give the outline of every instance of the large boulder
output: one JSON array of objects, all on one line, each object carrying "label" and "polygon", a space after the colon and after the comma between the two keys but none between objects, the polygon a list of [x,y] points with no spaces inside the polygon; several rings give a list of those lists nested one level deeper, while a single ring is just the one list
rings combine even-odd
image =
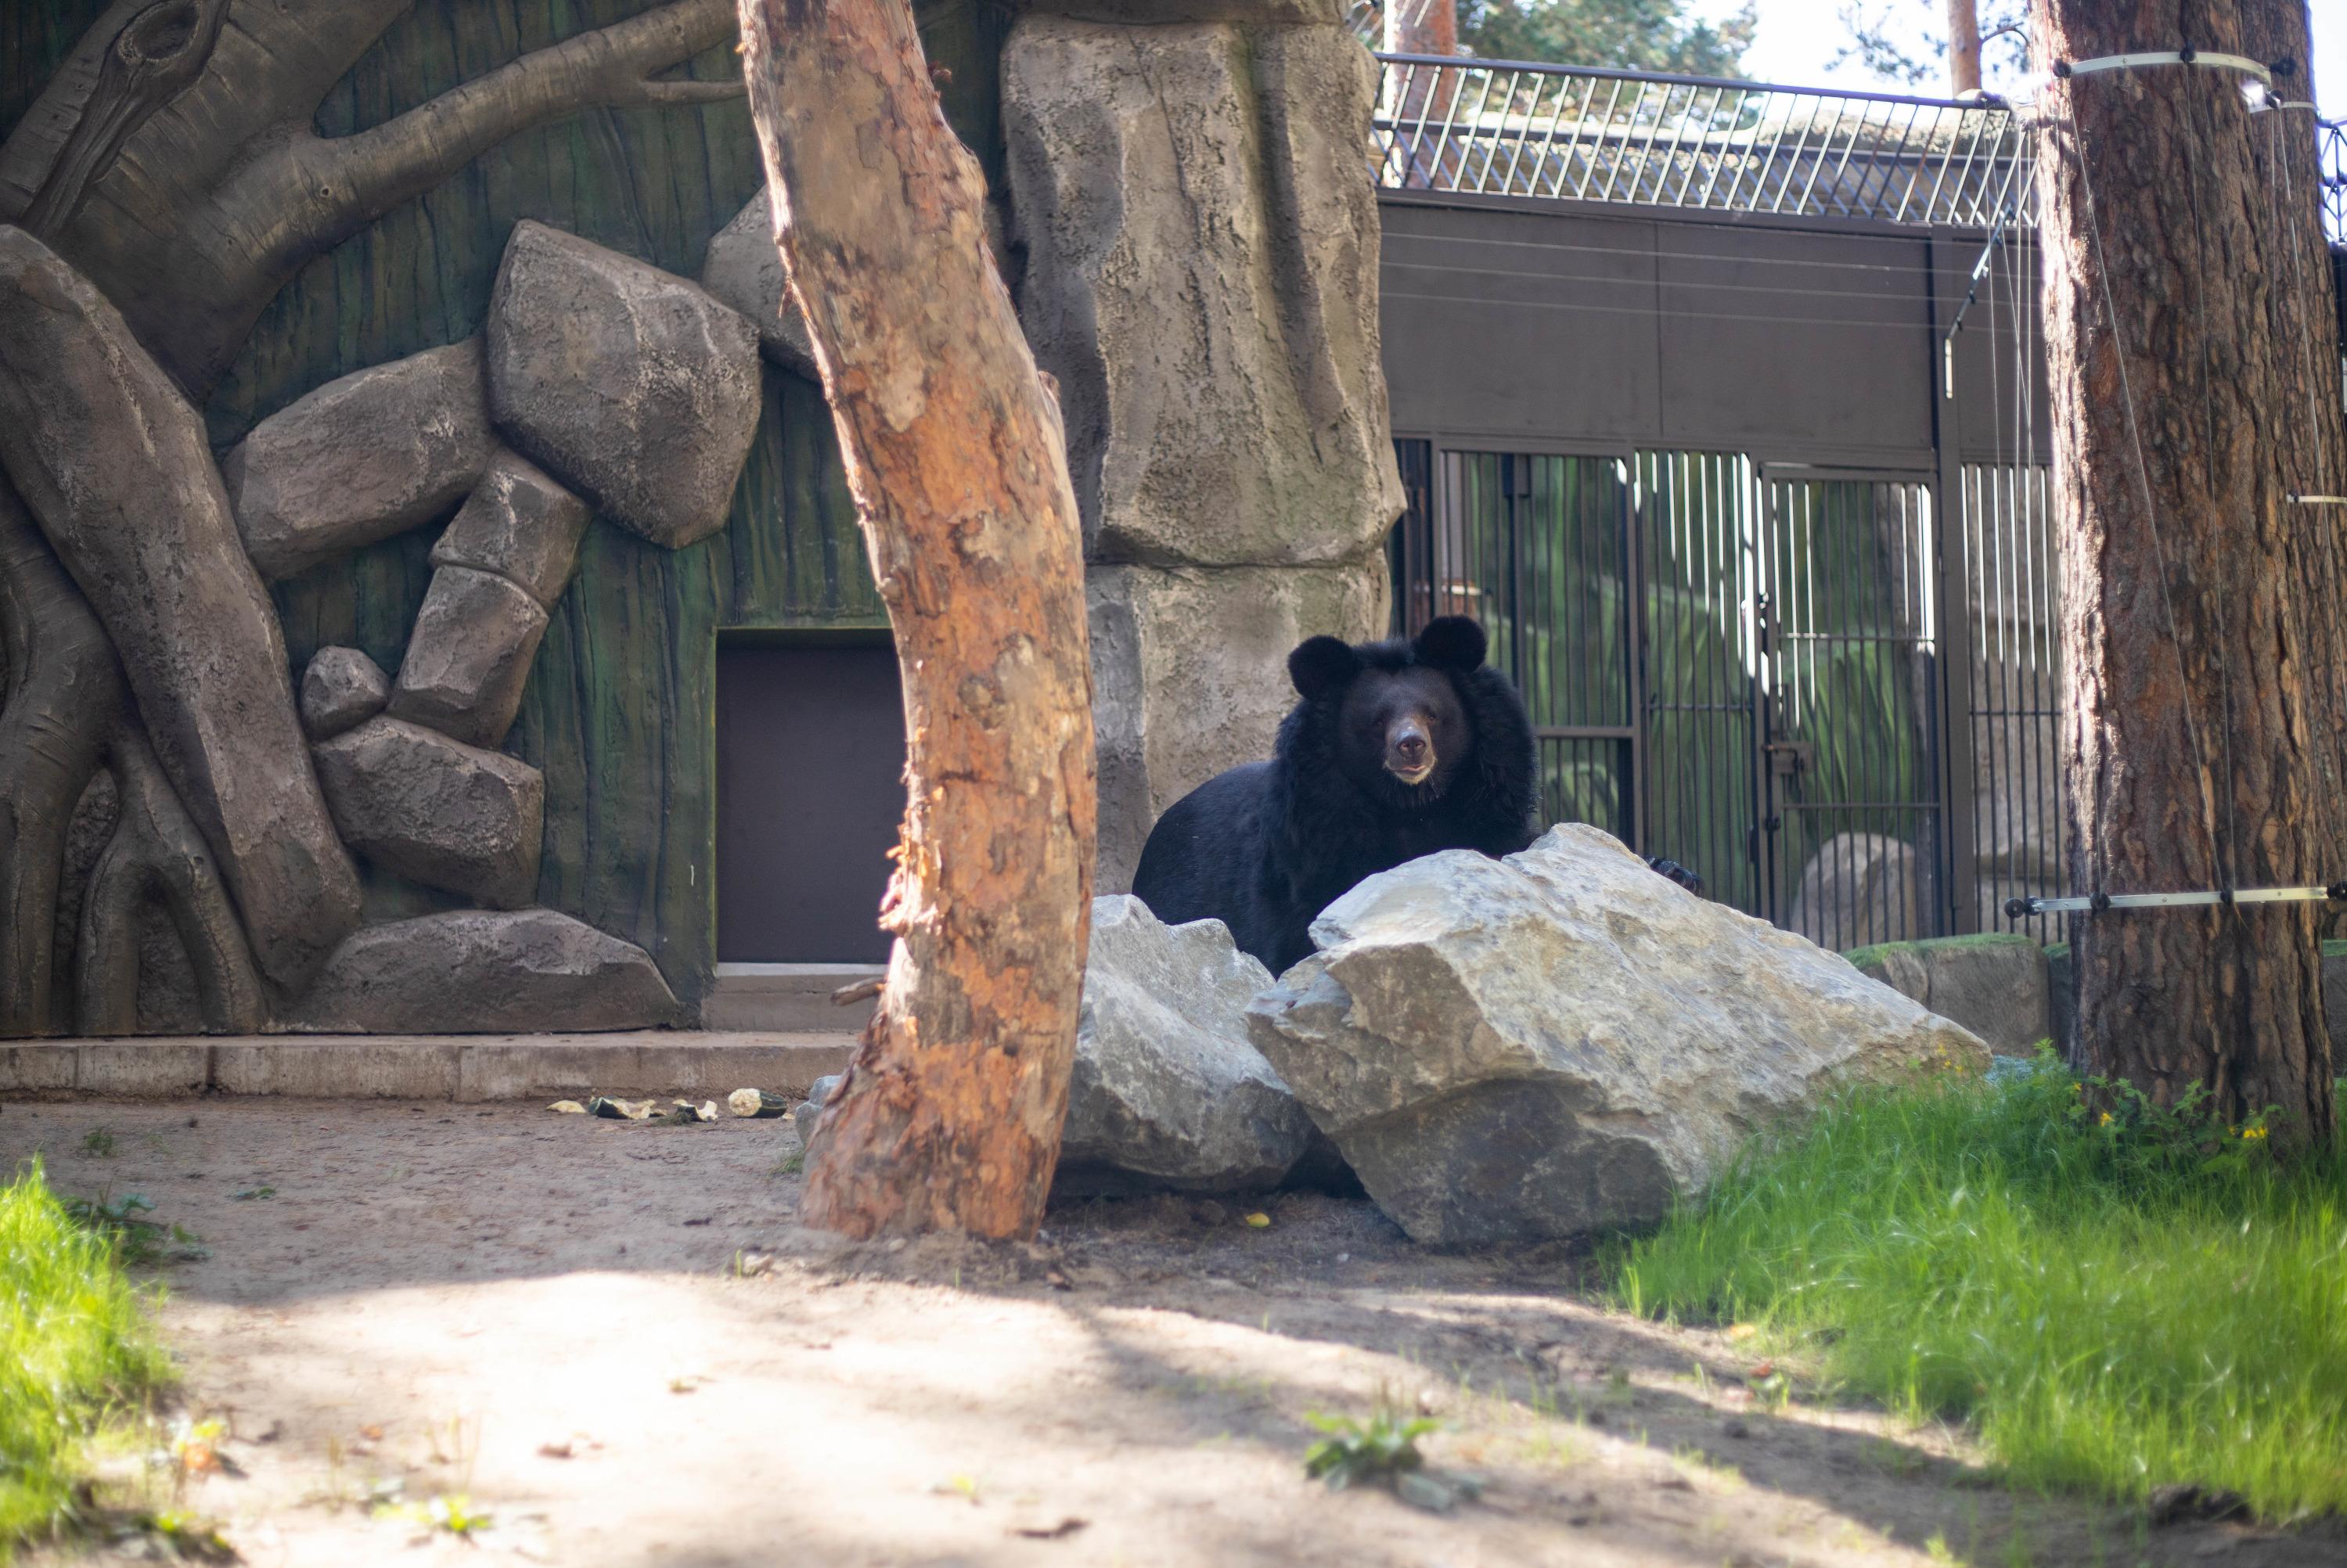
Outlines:
[{"label": "large boulder", "polygon": [[1099,775],[1099,888],[1109,892],[1126,889],[1150,827],[1167,806],[1207,778],[1240,763],[1269,756],[1277,724],[1297,700],[1285,661],[1304,638],[1325,632],[1352,642],[1384,634],[1388,619],[1385,562],[1375,558],[1358,566],[1294,569],[1164,569],[1133,566],[1095,566],[1086,573]]},{"label": "large boulder", "polygon": [[774,239],[770,194],[764,188],[710,242],[701,279],[703,289],[754,323],[762,351],[777,364],[809,380],[820,380],[806,323],[789,295],[785,275]]},{"label": "large boulder", "polygon": [[365,652],[347,647],[330,647],[318,650],[304,671],[300,695],[300,712],[304,729],[313,741],[325,741],[346,732],[381,712],[390,697],[390,680]]},{"label": "large boulder", "polygon": [[1938,1014],[1970,1030],[2001,1055],[2028,1056],[2053,1036],[2049,965],[2045,948],[2032,938],[2015,933],[1983,933],[1863,948],[1845,955],[1856,968]]},{"label": "large boulder", "polygon": [[1164,1189],[1203,1193],[1257,1190],[1276,1186],[1304,1153],[1312,1136],[1311,1121],[1246,1036],[1245,1008],[1272,979],[1265,966],[1236,949],[1221,921],[1203,921],[1168,927],[1130,895],[1095,898],[1067,1118],[1055,1190],[1064,1194]]},{"label": "large boulder", "polygon": [[352,848],[386,869],[415,881],[454,891],[491,907],[518,908],[528,903],[536,892],[542,840],[543,780],[538,770],[514,757],[468,745],[438,732],[390,717],[380,717],[314,748],[318,774],[343,836]]},{"label": "large boulder", "polygon": [[458,502],[477,483],[498,446],[487,415],[480,342],[471,339],[367,368],[328,383],[260,423],[222,459],[222,473],[247,551],[264,578],[279,579],[427,522]]},{"label": "large boulder", "polygon": [[661,1027],[673,1021],[678,1003],[645,951],[551,909],[533,908],[511,912],[460,911],[425,916],[363,928],[340,946],[314,984],[292,1004],[283,1025],[297,1032],[458,1033],[611,1030]]},{"label": "large boulder", "polygon": [[290,658],[268,593],[247,557],[199,415],[133,336],[118,310],[88,282],[25,231],[0,224],[0,461],[108,634],[163,771],[220,864],[259,967],[282,986],[303,982],[360,919],[358,875],[334,830],[310,765],[292,689]]},{"label": "large boulder", "polygon": [[475,746],[494,747],[502,742],[518,713],[530,669],[548,620],[547,610],[522,588],[495,573],[453,565],[436,570],[419,611],[387,710],[392,717],[424,724]]},{"label": "large boulder", "polygon": [[1503,862],[1454,850],[1368,878],[1328,907],[1312,927],[1321,948],[1249,1006],[1250,1035],[1388,1214],[1422,1243],[1476,1245],[1545,1239],[1661,1218],[1676,1198],[1700,1193],[1753,1132],[1806,1111],[1837,1082],[1901,1080],[1921,1071],[1985,1071],[1989,1054],[1980,1040],[1799,937],[1683,891],[1601,830],[1567,824]]},{"label": "large boulder", "polygon": [[561,596],[574,569],[589,515],[584,502],[514,452],[500,450],[435,546],[429,560],[436,567],[457,566],[497,574],[517,585],[549,611]]},{"label": "large boulder", "polygon": [[1150,26],[1188,23],[1230,23],[1266,26],[1335,26],[1344,23],[1348,7],[1341,0],[1017,0],[1017,8],[1094,22]]},{"label": "large boulder", "polygon": [[1378,208],[1366,167],[1375,65],[1351,34],[1337,25],[1255,31],[1231,25],[1118,26],[1037,13],[1016,21],[1002,55],[1003,118],[1016,242],[1025,250],[1019,312],[1040,366],[1059,379],[1071,473],[1095,559],[1224,565],[1327,563],[1358,559],[1381,541],[1403,507],[1379,355]]},{"label": "large boulder", "polygon": [[658,545],[682,548],[720,529],[757,426],[762,392],[755,329],[747,319],[697,286],[632,258],[527,220],[513,231],[495,284],[486,332],[488,398],[492,416],[515,447],[589,498],[598,510]]}]

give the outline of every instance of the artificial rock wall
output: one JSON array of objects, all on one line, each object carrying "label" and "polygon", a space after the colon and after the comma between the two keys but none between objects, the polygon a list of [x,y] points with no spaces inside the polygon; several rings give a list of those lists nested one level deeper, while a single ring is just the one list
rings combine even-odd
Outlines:
[{"label": "artificial rock wall", "polygon": [[1403,502],[1390,443],[1378,321],[1378,216],[1366,154],[1375,65],[1328,0],[1048,0],[1015,23],[1002,54],[1002,119],[1020,312],[1039,364],[1060,382],[1072,476],[1086,532],[1100,771],[1101,891],[1126,888],[1148,828],[1165,806],[1216,771],[1268,753],[1277,721],[1293,702],[1284,657],[1307,635],[1377,636],[1389,615],[1382,543]]}]

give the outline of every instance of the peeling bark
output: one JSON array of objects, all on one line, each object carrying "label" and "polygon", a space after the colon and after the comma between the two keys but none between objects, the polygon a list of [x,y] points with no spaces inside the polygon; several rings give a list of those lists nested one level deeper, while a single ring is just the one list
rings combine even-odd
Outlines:
[{"label": "peeling bark", "polygon": [[124,680],[101,627],[55,556],[13,486],[0,476],[0,646],[5,646],[5,679],[0,679],[0,1039],[47,1033],[51,1026],[56,910],[70,816],[98,764],[105,729],[125,703]]},{"label": "peeling bark", "polygon": [[91,877],[77,947],[77,1029],[86,1035],[124,1035],[137,1032],[139,980],[138,914],[149,901],[161,903],[191,963],[205,1028],[214,1033],[254,1033],[266,1022],[267,1005],[249,948],[207,845],[179,802],[135,723],[116,724],[107,744],[120,802],[115,831]]},{"label": "peeling bark", "polygon": [[883,925],[897,935],[887,987],[845,1081],[815,1129],[802,1218],[854,1235],[957,1229],[993,1238],[1033,1234],[1060,1149],[1086,946],[1094,845],[1095,786],[1081,531],[1055,407],[1039,375],[985,239],[983,180],[974,159],[946,128],[905,0],[743,0],[745,72],[775,206],[781,254],[822,372],[879,589],[896,633],[907,715],[908,804]]},{"label": "peeling bark", "polygon": [[[343,138],[321,138],[311,127],[323,98],[406,5],[404,0],[305,0],[302,5],[240,7],[200,77],[122,138],[120,151],[51,240],[123,310],[139,339],[199,403],[239,350],[268,302],[302,265],[519,131],[584,109],[652,104],[699,104],[741,94],[738,82],[658,81],[653,77],[731,37],[735,23],[731,0],[682,0],[528,54],[371,129]],[[0,220],[13,220],[33,205],[86,126],[107,117],[105,44],[85,41],[0,151]],[[119,7],[92,30],[110,40],[123,29]]]},{"label": "peeling bark", "polygon": [[[2287,175],[2305,123],[2248,114],[2234,72],[2168,67],[2060,79],[2040,99],[2045,128],[2039,168],[2065,657],[2062,755],[2072,812],[2074,882],[2081,890],[2157,891],[2326,883],[2343,876],[2339,708],[2323,692],[2340,675],[2319,546],[2337,525],[2290,502],[2291,492],[2341,484],[2337,363],[2303,367],[2327,304],[2312,181]],[[2160,1103],[2203,1085],[2216,1112],[2234,1122],[2279,1106],[2290,1138],[2327,1143],[2336,1118],[2311,904],[2095,915],[2075,921],[2073,950],[2085,1066],[2130,1080]],[[2301,1],[2034,0],[2038,57],[2069,61],[2188,41],[2200,49],[2275,58],[2282,26],[2305,37]]]}]

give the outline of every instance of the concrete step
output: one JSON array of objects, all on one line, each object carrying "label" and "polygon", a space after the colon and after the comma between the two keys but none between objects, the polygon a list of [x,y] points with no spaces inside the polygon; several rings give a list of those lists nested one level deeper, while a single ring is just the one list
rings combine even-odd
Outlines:
[{"label": "concrete step", "polygon": [[844,1070],[854,1049],[854,1036],[835,1030],[823,1032],[661,1031],[503,1036],[303,1035],[44,1040],[0,1043],[0,1092],[175,1097],[209,1092],[343,1099],[375,1098],[474,1102],[580,1097],[591,1093],[717,1098],[747,1086],[800,1097],[815,1078]]},{"label": "concrete step", "polygon": [[705,1030],[799,1032],[860,1031],[876,1005],[868,999],[841,1008],[829,999],[838,988],[884,977],[886,966],[803,963],[719,963],[713,989],[703,1000],[702,1020]]}]

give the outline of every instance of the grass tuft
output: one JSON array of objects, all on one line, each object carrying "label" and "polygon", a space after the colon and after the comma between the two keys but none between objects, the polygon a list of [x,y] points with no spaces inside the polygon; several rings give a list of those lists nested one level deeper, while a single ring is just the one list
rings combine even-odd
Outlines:
[{"label": "grass tuft", "polygon": [[2234,1129],[2210,1122],[2193,1107],[2156,1109],[2120,1087],[2079,1084],[2049,1056],[2019,1079],[1850,1091],[1799,1132],[1758,1143],[1700,1204],[1686,1206],[1652,1236],[1615,1244],[1605,1259],[1617,1302],[1639,1315],[1757,1324],[1762,1343],[1810,1358],[1825,1377],[1913,1418],[1966,1419],[2013,1483],[2142,1501],[2159,1486],[2186,1482],[2237,1494],[2269,1520],[2347,1512],[2347,1159],[2336,1150],[2286,1163],[2272,1157],[2262,1120]]},{"label": "grass tuft", "polygon": [[7,1561],[15,1543],[52,1532],[70,1516],[89,1440],[97,1426],[169,1379],[169,1358],[150,1333],[145,1296],[124,1272],[114,1229],[79,1221],[49,1188],[40,1163],[34,1161],[0,1189],[0,1563]]}]

